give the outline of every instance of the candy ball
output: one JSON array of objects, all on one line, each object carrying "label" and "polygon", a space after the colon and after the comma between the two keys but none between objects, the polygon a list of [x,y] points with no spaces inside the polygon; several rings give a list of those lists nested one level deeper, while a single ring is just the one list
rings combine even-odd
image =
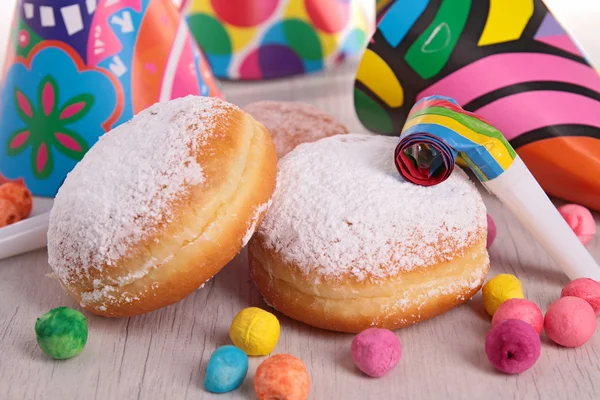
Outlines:
[{"label": "candy ball", "polygon": [[361,371],[370,376],[378,378],[383,376],[397,365],[401,358],[402,354],[402,349],[400,341],[392,331],[386,329],[370,328],[356,335],[351,344],[351,355],[355,364]]},{"label": "candy ball", "polygon": [[508,299],[515,298],[523,299],[524,297],[520,281],[513,275],[507,274],[500,274],[490,280],[483,286],[482,293],[484,305],[487,312],[492,316],[493,316],[499,306]]},{"label": "candy ball", "polygon": [[496,237],[496,226],[494,221],[491,216],[487,213],[487,224],[488,228],[487,233],[487,242],[486,247],[489,249],[492,245]]},{"label": "candy ball", "polygon": [[541,346],[541,341],[539,335],[532,326],[525,322],[520,320],[505,320],[492,327],[486,336],[485,345],[485,351],[489,361],[496,369],[507,374],[517,374],[523,372],[532,367],[540,356]]},{"label": "candy ball", "polygon": [[248,357],[244,352],[235,346],[228,345],[220,347],[214,351],[209,360],[207,365],[206,374],[204,382],[204,386],[207,391],[214,393],[224,393],[232,391],[238,388],[242,383],[246,376],[248,369]]},{"label": "candy ball", "polygon": [[4,184],[5,183],[12,182],[20,184],[25,185],[24,180],[23,178],[13,179],[15,180],[10,180],[6,178],[0,174],[0,185]]},{"label": "candy ball", "polygon": [[0,198],[0,228],[6,226],[10,225],[21,220],[20,216],[19,211],[13,203],[6,199]]},{"label": "candy ball", "polygon": [[86,344],[88,336],[88,328],[86,319],[84,315],[78,311],[68,307],[58,307],[50,311],[36,320],[35,329],[38,344],[44,353],[48,356],[55,359],[66,359],[71,358],[77,355],[82,351]]},{"label": "candy ball", "polygon": [[580,278],[572,281],[564,287],[561,293],[561,297],[572,296],[586,300],[592,307],[597,317],[600,313],[600,282],[587,278]]},{"label": "candy ball", "polygon": [[234,344],[245,352],[248,356],[262,356],[270,354],[277,344],[280,333],[280,325],[278,319],[272,314],[259,308],[253,307],[245,309],[238,313],[232,322],[230,329],[230,337]]},{"label": "candy ball", "polygon": [[512,319],[524,321],[532,326],[538,334],[541,334],[544,320],[543,315],[539,307],[534,303],[525,299],[518,299],[508,299],[500,305],[494,314],[492,320],[492,326],[495,326],[503,321]]},{"label": "candy ball", "polygon": [[577,347],[586,343],[594,333],[596,328],[596,315],[591,305],[586,301],[580,298],[571,296],[565,296],[557,300],[551,305],[546,313],[544,321],[544,327],[549,338],[556,343],[565,347]]},{"label": "candy ball", "polygon": [[584,245],[590,241],[596,233],[596,225],[593,217],[590,211],[585,207],[575,204],[567,204],[558,208],[559,212],[563,217],[579,239]]},{"label": "candy ball", "polygon": [[8,200],[14,204],[19,211],[21,220],[26,218],[31,214],[33,198],[31,193],[23,183],[15,182],[8,182],[0,186],[0,198]]},{"label": "candy ball", "polygon": [[308,398],[310,387],[310,379],[307,371],[302,361],[293,356],[285,354],[279,354],[268,358],[261,363],[256,371],[254,379],[254,386],[256,394],[259,400],[271,400],[275,399],[296,400],[304,400]]}]

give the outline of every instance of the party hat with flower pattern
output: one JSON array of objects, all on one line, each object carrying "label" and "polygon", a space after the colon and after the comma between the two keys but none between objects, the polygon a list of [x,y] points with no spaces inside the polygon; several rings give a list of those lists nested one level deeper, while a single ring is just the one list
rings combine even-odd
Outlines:
[{"label": "party hat with flower pattern", "polygon": [[170,0],[18,0],[1,81],[0,104],[0,174],[7,179],[23,179],[34,195],[53,197],[67,174],[105,132],[130,119],[138,112],[157,102],[188,95],[220,96],[219,89],[208,64],[192,38],[186,23]]}]

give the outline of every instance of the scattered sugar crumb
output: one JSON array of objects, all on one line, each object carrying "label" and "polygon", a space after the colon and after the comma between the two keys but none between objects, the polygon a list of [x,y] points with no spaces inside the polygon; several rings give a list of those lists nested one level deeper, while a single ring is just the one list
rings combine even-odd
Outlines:
[{"label": "scattered sugar crumb", "polygon": [[206,284],[210,281],[210,278],[202,284],[198,289],[199,290],[204,288]]}]

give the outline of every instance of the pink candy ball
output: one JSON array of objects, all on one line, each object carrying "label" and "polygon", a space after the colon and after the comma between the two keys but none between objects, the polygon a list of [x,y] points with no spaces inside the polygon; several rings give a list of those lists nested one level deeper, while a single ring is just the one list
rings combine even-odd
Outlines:
[{"label": "pink candy ball", "polygon": [[564,287],[561,293],[561,297],[570,296],[581,298],[588,302],[592,307],[597,317],[600,313],[600,283],[594,280],[587,278],[580,278],[572,281]]},{"label": "pink candy ball", "polygon": [[528,300],[524,299],[513,298],[505,301],[498,308],[494,314],[492,320],[492,326],[495,326],[503,321],[512,319],[516,320],[520,320],[525,322],[532,326],[537,333],[540,334],[543,328],[543,324],[544,320],[543,315],[539,307],[534,303]]},{"label": "pink candy ball", "polygon": [[577,347],[586,343],[594,333],[596,328],[596,315],[591,305],[586,301],[580,298],[571,296],[565,296],[552,303],[545,316],[544,323],[544,327],[549,338],[556,343],[565,347]]},{"label": "pink candy ball", "polygon": [[351,355],[355,364],[361,371],[370,376],[378,378],[383,376],[397,365],[401,358],[402,354],[402,347],[400,341],[392,331],[386,329],[370,328],[356,335],[351,344]]},{"label": "pink candy ball", "polygon": [[527,323],[519,320],[512,319],[503,321],[492,327],[486,336],[485,347],[486,354],[491,364],[500,371],[509,374],[517,374],[523,372],[532,367],[540,356],[541,347],[541,343],[539,335],[532,326]]},{"label": "pink candy ball", "polygon": [[487,243],[486,247],[489,249],[493,243],[496,237],[496,227],[495,223],[492,218],[488,213],[487,216],[487,224],[488,228],[487,239]]},{"label": "pink candy ball", "polygon": [[558,210],[579,239],[584,245],[590,241],[596,233],[596,225],[593,217],[590,211],[585,207],[575,204],[567,204],[558,208]]}]

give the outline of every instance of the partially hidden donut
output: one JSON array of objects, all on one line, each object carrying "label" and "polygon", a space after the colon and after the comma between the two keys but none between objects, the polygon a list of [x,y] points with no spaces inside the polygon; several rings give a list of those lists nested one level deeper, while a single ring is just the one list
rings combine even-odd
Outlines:
[{"label": "partially hidden donut", "polygon": [[479,290],[489,269],[489,260],[486,248],[486,208],[476,188],[463,171],[457,168],[446,182],[430,187],[418,186],[403,180],[394,166],[394,154],[397,138],[369,135],[347,134],[323,139],[315,143],[301,145],[279,161],[278,182],[269,211],[249,244],[249,262],[251,276],[266,302],[287,316],[318,328],[346,332],[358,332],[370,327],[394,329],[406,326],[440,314],[467,300]]},{"label": "partially hidden donut", "polygon": [[267,128],[271,134],[277,150],[278,157],[282,157],[295,148],[298,144],[313,142],[326,137],[348,133],[348,129],[330,115],[309,104],[298,102],[268,101],[258,101],[245,106],[244,110],[250,114]]},{"label": "partially hidden donut", "polygon": [[197,289],[231,260],[249,240],[267,209],[276,182],[277,160],[275,148],[266,129],[239,108],[218,99],[191,96],[153,106],[101,137],[68,176],[57,194],[50,217],[48,236],[49,263],[62,286],[89,312],[110,317],[124,317],[145,313],[176,302]]}]

